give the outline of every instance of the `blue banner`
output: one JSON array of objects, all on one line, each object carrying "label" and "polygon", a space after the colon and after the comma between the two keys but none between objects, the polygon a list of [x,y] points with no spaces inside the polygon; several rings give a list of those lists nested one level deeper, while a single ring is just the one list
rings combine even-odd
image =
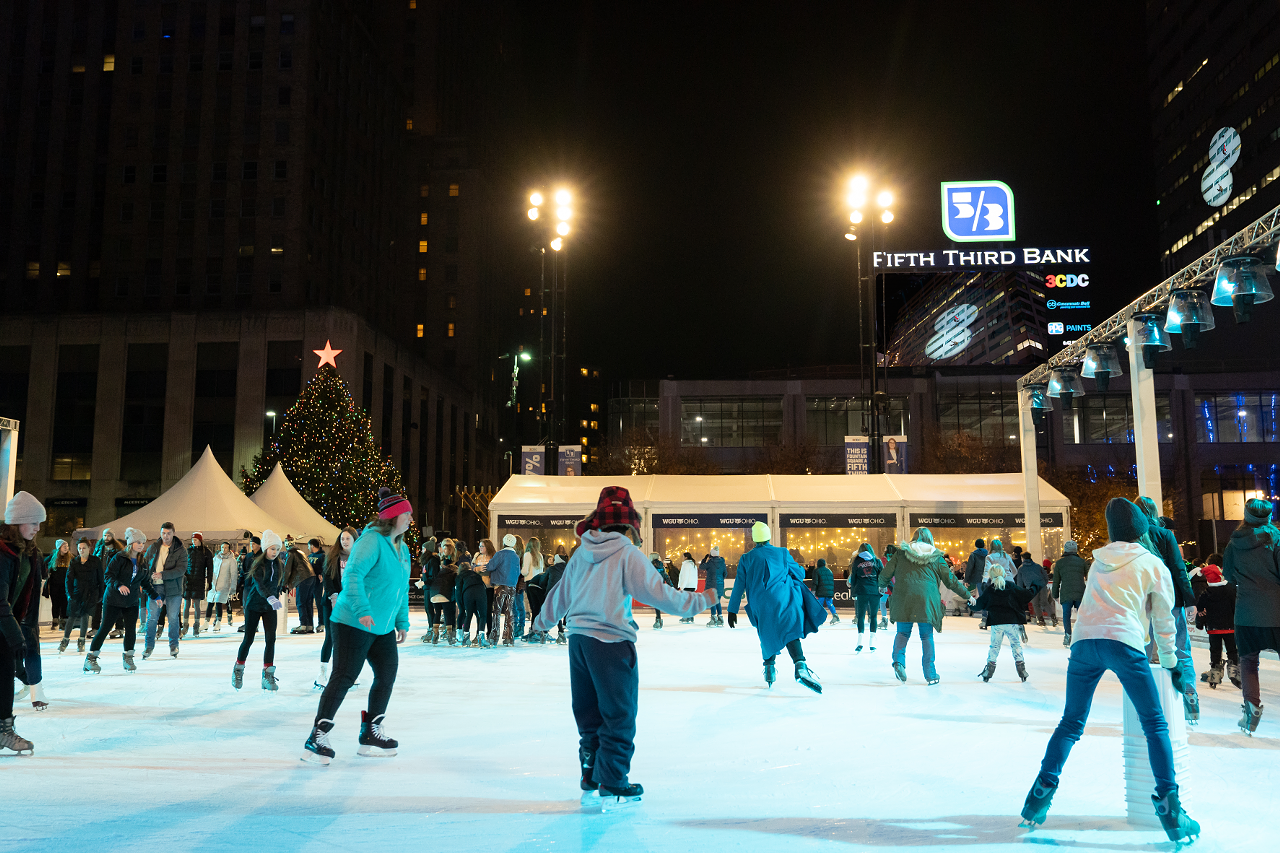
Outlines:
[{"label": "blue banner", "polygon": [[845,452],[846,474],[850,475],[857,474],[864,475],[868,473],[868,438],[864,436],[845,436]]},{"label": "blue banner", "polygon": [[528,475],[541,475],[545,473],[546,450],[541,446],[522,446],[521,474]]},{"label": "blue banner", "polygon": [[909,474],[908,459],[908,445],[907,436],[903,435],[882,436],[881,449],[882,471],[887,474]]},{"label": "blue banner", "polygon": [[580,447],[576,445],[559,446],[559,467],[558,474],[566,476],[582,476],[582,453]]}]

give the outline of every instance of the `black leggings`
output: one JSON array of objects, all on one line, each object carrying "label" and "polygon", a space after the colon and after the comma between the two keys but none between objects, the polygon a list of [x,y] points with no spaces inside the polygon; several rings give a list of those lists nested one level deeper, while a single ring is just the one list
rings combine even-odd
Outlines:
[{"label": "black leggings", "polygon": [[227,610],[229,620],[230,617],[229,604],[220,603],[215,603],[209,602],[206,608],[205,621],[212,621],[215,613],[218,620],[221,620],[224,610],[224,606]]},{"label": "black leggings", "polygon": [[374,678],[369,693],[367,710],[370,722],[383,715],[388,705],[398,670],[398,652],[395,631],[379,635],[341,623],[330,622],[325,635],[334,635],[334,658],[332,672],[320,699],[316,720],[333,720],[347,692],[354,684],[367,660],[374,674]]},{"label": "black leggings", "polygon": [[1222,655],[1224,643],[1226,648],[1228,662],[1232,664],[1238,664],[1238,658],[1236,641],[1234,633],[1222,634],[1213,633],[1209,635],[1211,658],[1211,665],[1216,666],[1222,664]]},{"label": "black leggings", "polygon": [[452,601],[447,601],[438,603],[434,602],[429,602],[430,623],[433,627],[441,624],[445,627],[451,629],[455,626],[457,619],[455,611],[455,607]]},{"label": "black leggings", "polygon": [[324,637],[321,650],[321,662],[326,663],[330,662],[333,646],[333,638],[330,628],[331,624],[330,619],[332,611],[332,601],[327,598],[319,598],[319,623],[324,629]]},{"label": "black leggings", "polygon": [[465,593],[457,626],[465,633],[469,633],[472,616],[476,618],[478,632],[483,632],[487,630],[488,620],[488,607],[487,592],[473,588]]},{"label": "black leggings", "polygon": [[[796,639],[787,643],[785,648],[794,663],[805,661],[805,657],[802,650],[800,639]],[[776,663],[776,654],[765,659],[764,663],[771,664]]]},{"label": "black leggings", "polygon": [[138,619],[139,609],[136,603],[124,606],[104,604],[102,620],[90,646],[90,650],[95,653],[99,651],[104,643],[107,635],[114,625],[122,622],[124,631],[124,642],[123,647],[125,652],[132,652],[135,646],[136,638],[136,628]]},{"label": "black leggings", "polygon": [[245,632],[237,656],[237,663],[243,664],[246,660],[250,648],[253,642],[258,625],[261,620],[264,633],[265,645],[263,661],[266,668],[274,664],[274,652],[277,623],[277,614],[273,609],[265,612],[248,612],[245,617]]},{"label": "black leggings", "polygon": [[873,595],[857,595],[856,600],[856,609],[857,629],[860,634],[864,632],[864,616],[869,620],[871,633],[875,633],[877,629],[880,597],[878,593]]}]

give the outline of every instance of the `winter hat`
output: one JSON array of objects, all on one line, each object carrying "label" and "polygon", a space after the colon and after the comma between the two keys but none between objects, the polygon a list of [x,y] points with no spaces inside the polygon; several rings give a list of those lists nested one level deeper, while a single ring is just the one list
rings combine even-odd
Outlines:
[{"label": "winter hat", "polygon": [[1269,524],[1274,508],[1272,502],[1261,499],[1254,499],[1247,502],[1244,509],[1244,520],[1247,525],[1257,527]]},{"label": "winter hat", "polygon": [[717,544],[711,547],[711,554],[714,556],[720,556],[720,550]]},{"label": "winter hat", "polygon": [[438,549],[438,541],[433,537],[424,542],[424,551],[428,553],[436,553]]},{"label": "winter hat", "polygon": [[408,513],[412,514],[411,504],[403,496],[392,494],[390,489],[383,487],[379,489],[378,518],[384,520],[393,519],[401,514]]},{"label": "winter hat", "polygon": [[650,552],[649,557],[650,561],[661,561],[660,555],[655,552]]},{"label": "winter hat", "polygon": [[638,533],[642,526],[642,519],[634,506],[628,490],[624,487],[606,486],[600,493],[596,509],[576,525],[575,532],[580,538],[587,530],[616,525],[628,525],[634,528]]},{"label": "winter hat", "polygon": [[818,559],[816,565],[817,568],[826,568],[826,563],[825,559]]},{"label": "winter hat", "polygon": [[47,516],[44,506],[32,495],[25,491],[18,491],[9,501],[5,508],[4,522],[11,525],[41,523],[45,521]]},{"label": "winter hat", "polygon": [[199,539],[202,545],[203,543],[203,537],[202,533],[198,531],[194,531],[191,535],[191,540]]},{"label": "winter hat", "polygon": [[63,545],[66,544],[66,540],[61,539],[57,539],[54,546],[53,553],[56,555],[60,553]]},{"label": "winter hat", "polygon": [[1201,574],[1207,582],[1213,585],[1222,583],[1223,577],[1221,569],[1215,565],[1209,564],[1201,568]]},{"label": "winter hat", "polygon": [[1135,541],[1149,530],[1150,522],[1147,515],[1133,502],[1121,497],[1115,497],[1110,500],[1105,509],[1105,514],[1108,530],[1108,535],[1111,541]]},{"label": "winter hat", "polygon": [[1063,547],[1064,553],[1078,553],[1078,543],[1073,540],[1067,540]]},{"label": "winter hat", "polygon": [[502,541],[504,548],[514,548],[517,543],[517,539],[515,535],[509,533],[504,536]]},{"label": "winter hat", "polygon": [[762,543],[771,541],[771,532],[767,524],[758,521],[753,524],[751,531],[753,542]]},{"label": "winter hat", "polygon": [[280,548],[283,544],[281,539],[274,531],[267,529],[262,532],[260,539],[260,544],[264,552],[271,547]]},{"label": "winter hat", "polygon": [[125,543],[130,546],[137,543],[145,543],[147,538],[143,532],[131,527],[126,529],[124,536]]}]

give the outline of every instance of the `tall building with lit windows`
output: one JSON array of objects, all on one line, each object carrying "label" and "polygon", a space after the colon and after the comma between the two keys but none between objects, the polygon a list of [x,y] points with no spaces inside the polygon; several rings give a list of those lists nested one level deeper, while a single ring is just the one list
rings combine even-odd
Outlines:
[{"label": "tall building with lit windows", "polygon": [[1214,4],[1186,0],[1147,3],[1149,78],[1161,258],[1166,274],[1172,274],[1280,203],[1280,5],[1258,0],[1226,0]]}]

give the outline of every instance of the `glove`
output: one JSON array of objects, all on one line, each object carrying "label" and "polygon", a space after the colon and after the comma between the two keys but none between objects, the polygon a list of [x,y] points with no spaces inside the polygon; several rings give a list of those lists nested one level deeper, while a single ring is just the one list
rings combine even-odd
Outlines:
[{"label": "glove", "polygon": [[974,608],[976,606],[977,600],[976,596],[971,595],[968,600],[968,604],[970,608]]},{"label": "glove", "polygon": [[282,608],[282,604],[279,599],[275,595],[267,598],[268,603],[272,606],[273,610],[279,610]]},{"label": "glove", "polygon": [[425,585],[423,581],[420,580],[415,583],[416,588],[421,590],[422,589],[423,589]]},{"label": "glove", "polygon": [[333,593],[328,597],[332,604],[336,604],[337,596],[338,598],[338,593]]},{"label": "glove", "polygon": [[1182,671],[1179,666],[1175,665],[1174,667],[1167,667],[1166,670],[1170,675],[1175,690],[1180,694],[1185,692],[1183,685]]},{"label": "glove", "polygon": [[735,628],[737,620],[737,614],[730,611],[727,615],[728,624],[730,628]]}]

